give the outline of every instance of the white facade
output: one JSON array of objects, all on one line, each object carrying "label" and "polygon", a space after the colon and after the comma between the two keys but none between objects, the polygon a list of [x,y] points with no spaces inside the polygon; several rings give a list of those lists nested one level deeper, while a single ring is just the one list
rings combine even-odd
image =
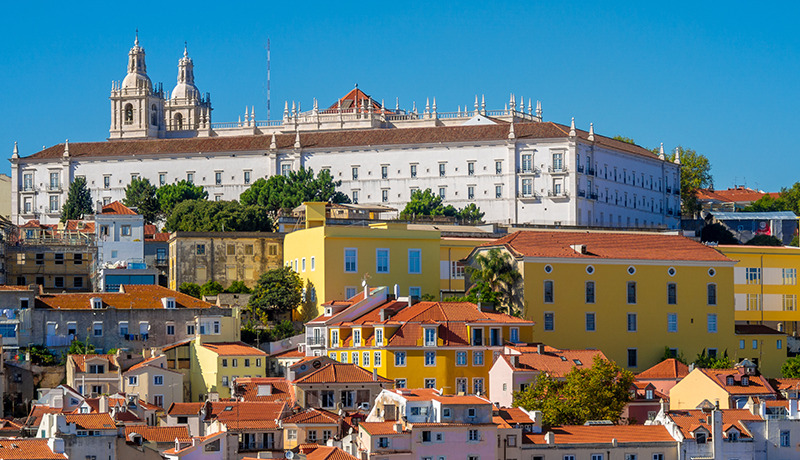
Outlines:
[{"label": "white facade", "polygon": [[[362,99],[361,107],[329,109],[304,112],[286,107],[282,121],[257,122],[251,112],[242,123],[210,124],[210,101],[198,99],[188,56],[180,60],[178,85],[173,93],[189,100],[181,130],[172,129],[179,100],[154,94],[144,68],[144,50],[137,44],[131,49],[128,76],[112,90],[112,139],[150,139],[146,142],[118,140],[99,143],[61,144],[22,158],[15,149],[12,159],[12,222],[38,218],[43,223],[56,223],[71,180],[84,175],[94,200],[105,204],[124,198],[124,189],[134,176],[148,179],[157,186],[186,179],[207,189],[210,199],[234,200],[257,179],[302,168],[329,169],[334,179],[343,181],[340,190],[361,204],[383,204],[402,210],[414,189],[429,189],[457,208],[474,202],[485,214],[486,222],[525,224],[676,228],[680,218],[680,166],[637,146],[624,143],[567,126],[542,121],[540,105],[534,114],[530,101],[527,109],[512,96],[509,109],[489,112],[476,100],[475,109],[442,114],[427,105],[423,113],[387,110],[372,100]],[[152,120],[145,120],[143,108],[158,98]]]},{"label": "white facade", "polygon": [[107,214],[97,213],[95,217],[95,227],[98,250],[98,265],[109,264],[119,261],[144,262],[144,221],[142,215],[116,214]]}]

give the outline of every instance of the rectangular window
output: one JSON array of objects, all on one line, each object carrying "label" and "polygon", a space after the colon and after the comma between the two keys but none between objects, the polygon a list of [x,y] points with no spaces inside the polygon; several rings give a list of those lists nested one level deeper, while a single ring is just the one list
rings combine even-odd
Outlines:
[{"label": "rectangular window", "polygon": [[163,375],[155,375],[153,378],[153,384],[156,385],[163,385]]},{"label": "rectangular window", "polygon": [[374,367],[380,367],[382,364],[382,355],[380,351],[374,351],[373,356],[373,363]]},{"label": "rectangular window", "polygon": [[459,366],[466,366],[467,364],[467,352],[465,351],[458,351],[456,354],[456,365]]},{"label": "rectangular window", "polygon": [[417,177],[417,166],[416,164],[412,164],[411,166],[410,164],[410,176],[413,178]]},{"label": "rectangular window", "polygon": [[291,164],[287,163],[283,163],[285,164],[281,164],[281,175],[285,177],[288,177],[290,172],[291,172]]},{"label": "rectangular window", "polygon": [[101,337],[103,334],[103,323],[101,322],[94,322],[93,325],[93,336],[97,337]]},{"label": "rectangular window", "polygon": [[511,327],[513,328],[510,328],[510,342],[515,343],[520,343],[519,336],[519,328],[515,327]]},{"label": "rectangular window", "polygon": [[121,236],[131,236],[131,226],[129,225],[122,225],[121,228]]},{"label": "rectangular window", "polygon": [[199,255],[204,255],[205,253],[205,244],[196,244],[196,254]]},{"label": "rectangular window", "polygon": [[129,326],[127,321],[123,321],[119,323],[119,333],[121,337],[126,337],[129,333]]},{"label": "rectangular window", "polygon": [[244,171],[244,175],[243,180],[245,185],[250,184],[251,180],[251,172],[249,171]]},{"label": "rectangular window", "polygon": [[495,161],[495,170],[496,174],[502,174],[502,161]]},{"label": "rectangular window", "polygon": [[707,315],[707,332],[712,333],[716,333],[717,331],[717,315],[712,313]]},{"label": "rectangular window", "polygon": [[64,288],[65,284],[64,283],[64,277],[62,276],[56,276],[54,279],[54,287],[59,288]]},{"label": "rectangular window", "polygon": [[553,331],[554,329],[554,313],[552,312],[545,312],[544,315],[544,330],[547,331]]},{"label": "rectangular window", "polygon": [[310,260],[310,269],[311,271],[315,271],[315,256],[312,256]]},{"label": "rectangular window", "polygon": [[628,367],[638,367],[638,356],[637,349],[633,348],[629,348],[627,351],[628,357]]},{"label": "rectangular window", "polygon": [[354,287],[345,287],[345,299],[349,299],[355,296],[358,290]]},{"label": "rectangular window", "polygon": [[484,364],[484,352],[482,351],[474,351],[472,352],[473,356],[473,365],[476,366],[483,366]]},{"label": "rectangular window", "polygon": [[554,282],[551,280],[544,280],[544,292],[543,290],[544,297],[544,303],[554,303]]},{"label": "rectangular window", "polygon": [[353,190],[351,193],[351,200],[353,204],[358,204],[359,198],[359,191],[357,190]]},{"label": "rectangular window", "polygon": [[103,181],[104,189],[109,189],[110,187],[110,176],[107,175],[103,177]]},{"label": "rectangular window", "polygon": [[215,185],[222,185],[222,172],[215,172]]},{"label": "rectangular window", "polygon": [[473,186],[468,186],[468,199],[474,199],[475,195],[475,187]]},{"label": "rectangular window", "polygon": [[587,312],[585,315],[585,323],[586,331],[589,332],[594,332],[596,329],[595,317],[595,313],[591,312]]},{"label": "rectangular window", "polygon": [[352,180],[357,180],[359,176],[359,174],[358,167],[352,167],[351,170]]},{"label": "rectangular window", "polygon": [[782,279],[784,285],[797,285],[797,272],[796,268],[783,268],[782,271]]},{"label": "rectangular window", "polygon": [[166,334],[171,336],[175,335],[175,325],[173,324],[167,324],[166,327]]},{"label": "rectangular window", "polygon": [[553,153],[552,155],[553,171],[561,171],[563,168],[563,154],[561,153]]},{"label": "rectangular window", "polygon": [[717,286],[713,283],[709,283],[707,286],[707,305],[712,306],[717,305]]},{"label": "rectangular window", "polygon": [[23,190],[25,191],[29,191],[33,190],[33,174],[31,173],[27,173],[23,174]]},{"label": "rectangular window", "polygon": [[424,388],[432,389],[436,388],[436,379],[434,378],[427,378],[425,379],[424,380]]},{"label": "rectangular window", "polygon": [[591,304],[595,303],[595,281],[586,281],[585,286],[585,303]]},{"label": "rectangular window", "polygon": [[502,189],[502,185],[496,185],[495,188],[495,194],[496,198],[502,198],[503,194]]},{"label": "rectangular window", "polygon": [[64,263],[64,254],[62,253],[58,253],[54,254],[54,263],[57,265],[63,265]]},{"label": "rectangular window", "polygon": [[138,376],[129,376],[128,379],[128,385],[133,386],[137,386],[138,384]]},{"label": "rectangular window", "polygon": [[401,367],[406,366],[406,352],[400,351],[398,351],[394,353],[395,359],[395,366]]},{"label": "rectangular window", "polygon": [[347,273],[355,273],[358,271],[357,264],[357,248],[345,248],[344,253],[344,271]]},{"label": "rectangular window", "polygon": [[782,294],[782,301],[783,311],[796,311],[797,297],[795,294]]},{"label": "rectangular window", "polygon": [[637,314],[635,313],[628,313],[627,316],[627,331],[630,332],[636,332],[637,330]]},{"label": "rectangular window", "polygon": [[435,366],[436,364],[436,352],[434,351],[426,351],[424,354],[424,365],[427,366]]},{"label": "rectangular window", "polygon": [[522,195],[526,197],[532,196],[533,192],[533,188],[532,187],[533,183],[532,179],[523,179],[522,182]]},{"label": "rectangular window", "polygon": [[440,187],[439,190],[439,196],[443,201],[446,197],[446,187]]},{"label": "rectangular window", "polygon": [[389,273],[389,249],[380,248],[376,250],[376,273]]},{"label": "rectangular window", "polygon": [[677,302],[677,287],[676,283],[668,283],[667,286],[667,303],[670,305],[675,305]]},{"label": "rectangular window", "polygon": [[382,190],[381,191],[381,201],[385,203],[389,201],[389,190],[385,189],[384,189]]},{"label": "rectangular window", "polygon": [[761,268],[757,267],[747,267],[745,270],[747,284],[761,284]]},{"label": "rectangular window", "polygon": [[780,447],[791,447],[790,431],[786,430],[787,431],[781,431],[780,434]]},{"label": "rectangular window", "polygon": [[388,177],[388,166],[386,165],[382,165],[381,168],[381,178],[383,179],[387,179]]},{"label": "rectangular window", "polygon": [[473,162],[469,162],[467,163],[468,169],[468,174],[469,176],[473,176],[475,172],[475,163]]},{"label": "rectangular window", "polygon": [[383,343],[383,329],[379,328],[375,329],[375,345],[379,346],[384,344]]},{"label": "rectangular window", "polygon": [[59,182],[59,173],[57,172],[51,172],[50,175],[50,190],[58,190],[60,185]]},{"label": "rectangular window", "polygon": [[521,157],[521,161],[522,171],[527,173],[532,171],[532,155],[530,154],[523,154]]},{"label": "rectangular window", "polygon": [[424,333],[424,346],[428,347],[432,347],[437,345],[437,336],[435,328],[425,328]]},{"label": "rectangular window", "polygon": [[630,280],[627,284],[627,303],[630,304],[635,304],[637,303],[636,282]]},{"label": "rectangular window", "polygon": [[361,346],[361,333],[360,329],[356,329],[354,330],[353,331],[353,344],[356,346]]},{"label": "rectangular window", "polygon": [[397,378],[399,379],[395,379],[395,387],[398,388],[406,388],[406,379],[404,378]]},{"label": "rectangular window", "polygon": [[761,302],[761,294],[746,294],[747,310],[756,311],[761,310],[762,303]]},{"label": "rectangular window", "polygon": [[421,249],[408,249],[408,274],[421,274]]},{"label": "rectangular window", "polygon": [[668,313],[668,332],[678,332],[678,322],[677,313]]},{"label": "rectangular window", "polygon": [[59,196],[57,195],[53,195],[49,197],[49,210],[51,213],[54,212],[58,212],[59,206]]},{"label": "rectangular window", "polygon": [[468,432],[468,440],[472,442],[476,442],[480,440],[479,430],[470,429]]},{"label": "rectangular window", "polygon": [[444,163],[440,163],[439,166],[439,176],[441,177],[445,177],[446,173],[446,164]]},{"label": "rectangular window", "polygon": [[194,182],[194,173],[192,172],[187,172],[186,176],[186,180],[189,184],[193,184]]},{"label": "rectangular window", "polygon": [[483,346],[482,340],[483,334],[483,329],[481,328],[472,328],[472,345],[475,346]]}]

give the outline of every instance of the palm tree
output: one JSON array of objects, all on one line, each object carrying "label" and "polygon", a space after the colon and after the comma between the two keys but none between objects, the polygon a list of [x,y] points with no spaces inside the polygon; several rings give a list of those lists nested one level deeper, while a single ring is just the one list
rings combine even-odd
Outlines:
[{"label": "palm tree", "polygon": [[496,293],[493,298],[497,300],[508,314],[518,314],[517,286],[522,278],[515,266],[510,255],[497,248],[493,248],[486,252],[478,254],[475,258],[475,265],[466,267],[467,273],[472,284],[469,292],[485,298],[489,292]]}]

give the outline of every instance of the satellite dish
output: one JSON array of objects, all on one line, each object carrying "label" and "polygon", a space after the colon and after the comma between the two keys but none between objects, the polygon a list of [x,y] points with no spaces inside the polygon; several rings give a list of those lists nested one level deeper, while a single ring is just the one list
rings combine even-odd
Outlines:
[{"label": "satellite dish", "polygon": [[284,454],[285,458],[289,460],[293,459],[294,457],[294,452],[290,451],[286,451]]}]

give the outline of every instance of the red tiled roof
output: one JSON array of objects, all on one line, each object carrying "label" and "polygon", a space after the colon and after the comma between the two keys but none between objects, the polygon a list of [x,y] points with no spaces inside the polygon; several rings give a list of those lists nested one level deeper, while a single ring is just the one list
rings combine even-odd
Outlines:
[{"label": "red tiled roof", "polygon": [[23,425],[14,420],[8,419],[0,419],[0,437],[16,437],[21,436],[21,432]]},{"label": "red tiled roof", "polygon": [[231,429],[273,429],[277,427],[277,420],[281,418],[286,408],[286,404],[273,402],[250,402],[231,401],[209,402],[205,421],[217,420],[226,425]]},{"label": "red tiled roof", "polygon": [[564,350],[546,346],[540,355],[537,347],[529,346],[514,346],[509,347],[522,353],[520,355],[508,354],[502,356],[510,365],[516,357],[516,363],[513,367],[518,371],[539,371],[546,372],[552,376],[558,378],[566,376],[574,367],[585,368],[591,368],[595,356],[608,360],[601,350]]},{"label": "red tiled roof", "polygon": [[77,231],[82,233],[93,234],[95,231],[95,222],[91,221],[75,220],[67,220],[64,225],[64,231]]},{"label": "red tiled roof", "polygon": [[[385,421],[383,422],[361,422],[358,426],[358,430],[362,429],[373,436],[380,435],[395,435],[402,434],[402,423],[398,421]],[[395,428],[396,423],[401,425],[401,432],[397,432]]]},{"label": "red tiled roof", "polygon": [[[634,443],[641,444],[661,442],[677,443],[669,433],[666,427],[662,425],[595,425],[591,426],[558,426],[551,429],[554,435],[554,444],[561,444],[611,443],[615,438],[618,443]],[[540,434],[524,434],[527,443],[546,445],[545,433]]]},{"label": "red tiled roof", "polygon": [[339,420],[339,416],[323,409],[310,408],[288,417],[283,420],[284,424],[290,423],[291,424],[338,424]]},{"label": "red tiled roof", "polygon": [[176,438],[184,439],[190,437],[187,426],[148,426],[138,425],[136,426],[125,426],[125,439],[130,442],[130,434],[135,433],[142,437],[145,441],[159,443],[174,442]]},{"label": "red tiled roof", "polygon": [[109,413],[91,413],[89,414],[66,414],[64,415],[66,422],[70,424],[75,423],[76,427],[88,430],[107,430],[116,429],[116,426]]},{"label": "red tiled roof", "polygon": [[737,202],[753,202],[758,200],[766,195],[770,195],[774,198],[780,195],[777,193],[769,193],[744,187],[738,187],[724,190],[698,189],[697,194],[698,200],[704,201]]},{"label": "red tiled roof", "polygon": [[69,458],[65,453],[57,454],[52,451],[48,445],[48,439],[35,438],[0,439],[0,457],[4,460],[61,460]]},{"label": "red tiled roof", "polygon": [[[563,231],[518,231],[489,243],[484,243],[477,248],[495,247],[502,246],[508,249],[511,254],[517,257],[584,259],[588,260],[599,259],[615,259],[679,261],[734,262],[715,249],[681,236],[674,235],[618,232]],[[575,245],[586,245],[586,254],[577,252],[570,246]]]},{"label": "red tiled roof", "polygon": [[221,356],[266,356],[267,353],[259,349],[246,344],[243,342],[218,342],[214,343],[203,343],[202,346],[215,353]]},{"label": "red tiled roof", "polygon": [[[372,105],[373,111],[376,112],[380,112],[382,106],[368,95],[358,88],[354,88],[327,109],[325,112],[337,112],[340,103],[342,110],[346,110],[356,108],[361,112],[363,112],[363,102],[366,101],[368,105]],[[385,109],[387,113],[394,113],[394,111]]]},{"label": "red tiled roof", "polygon": [[0,285],[0,291],[27,291],[31,289],[26,285],[24,286],[10,285]]},{"label": "red tiled roof", "polygon": [[[282,402],[292,406],[296,403],[293,389],[291,385],[285,378],[279,377],[241,377],[235,379],[236,395],[242,398],[243,401],[272,402]],[[267,385],[271,386],[271,391],[269,395],[263,394],[259,394],[259,388]]]},{"label": "red tiled roof", "polygon": [[86,373],[86,360],[95,360],[99,359],[104,361],[108,366],[105,372],[116,372],[119,370],[115,355],[101,354],[89,354],[77,355],[73,354],[68,357],[74,363],[77,373]]},{"label": "red tiled roof", "polygon": [[405,388],[403,389],[395,389],[389,390],[401,396],[409,401],[427,401],[432,400],[434,396],[440,396],[439,390],[435,389],[422,389],[424,388],[410,389]]},{"label": "red tiled roof", "polygon": [[137,213],[132,210],[118,201],[114,201],[104,206],[103,205],[101,214],[118,215],[137,215]]},{"label": "red tiled roof", "polygon": [[[707,369],[699,368],[698,370],[703,373],[720,386],[732,395],[776,395],[775,391],[764,377],[760,375],[748,375],[748,385],[742,385],[741,382],[743,376],[738,369]],[[734,385],[727,385],[727,376],[732,376],[734,380]]]},{"label": "red tiled roof", "polygon": [[151,237],[146,237],[145,242],[166,242],[168,241],[170,237],[170,233],[166,232],[162,232],[151,235]]},{"label": "red tiled roof", "polygon": [[296,358],[301,358],[305,357],[305,353],[301,351],[297,348],[292,348],[270,355],[273,358],[287,359]]},{"label": "red tiled roof", "polygon": [[677,380],[681,379],[689,374],[689,369],[687,365],[673,358],[669,358],[636,375],[636,378],[640,380],[658,380],[662,379],[669,380]]},{"label": "red tiled roof", "polygon": [[333,363],[329,363],[324,366],[305,375],[294,381],[295,384],[319,383],[390,383],[394,380],[379,376],[374,378],[372,373],[353,364]]},{"label": "red tiled roof", "polygon": [[206,403],[200,402],[189,402],[187,403],[172,403],[167,412],[168,415],[173,416],[194,416],[198,415],[200,411]]},{"label": "red tiled roof", "polygon": [[357,458],[347,453],[343,450],[337,447],[327,446],[321,446],[306,454],[306,460],[358,460]]},{"label": "red tiled roof", "polygon": [[46,405],[34,404],[26,420],[25,425],[27,427],[38,427],[41,421],[44,414],[61,413],[64,411],[60,408],[53,408]]},{"label": "red tiled roof", "polygon": [[44,294],[36,296],[36,308],[91,310],[90,299],[96,297],[102,300],[103,308],[128,309],[164,309],[160,299],[167,297],[175,298],[176,308],[209,308],[213,305],[185,294],[156,285],[124,285],[120,288],[123,292],[70,293],[64,294]]},{"label": "red tiled roof", "polygon": [[134,365],[129,368],[126,372],[133,371],[141,368],[148,365],[153,362],[159,359],[162,356],[155,356],[157,357],[152,357]]},{"label": "red tiled roof", "polygon": [[[300,133],[300,143],[303,149],[329,149],[364,146],[384,146],[408,144],[435,144],[457,142],[507,142],[509,130],[508,123],[489,125],[482,125],[358,130]],[[268,150],[272,139],[272,135],[250,135],[246,136],[175,139],[117,140],[110,142],[96,142],[70,143],[70,158],[126,157],[136,155],[164,156],[178,154],[206,154],[210,152],[262,152]],[[518,140],[533,139],[564,139],[569,137],[569,127],[552,122],[515,123],[515,135]],[[652,152],[637,145],[630,144],[595,134],[595,145],[653,159],[657,158]],[[64,151],[64,144],[58,144],[23,158],[23,162],[33,160],[62,159]],[[295,133],[276,134],[276,143],[279,150],[294,149]],[[577,129],[577,137],[587,143],[588,132]]]},{"label": "red tiled roof", "polygon": [[497,415],[493,416],[493,422],[499,425],[500,428],[510,428],[515,425],[535,424],[535,423],[523,409],[514,407],[516,408],[501,408],[497,411]]},{"label": "red tiled roof", "polygon": [[[699,410],[687,410],[683,411],[677,410],[672,410],[668,412],[669,416],[681,430],[684,436],[689,438],[693,437],[691,433],[699,427],[705,427],[708,431],[712,431],[707,419],[710,414]],[[725,409],[721,411],[723,415],[723,425],[727,426],[731,424],[735,425],[742,433],[744,437],[750,437],[749,432],[740,421],[758,421],[762,420],[760,416],[752,414],[748,409]]]},{"label": "red tiled roof", "polygon": [[774,379],[773,384],[773,388],[779,391],[782,390],[789,390],[796,389],[800,388],[800,379],[796,378],[780,378],[778,379]]}]

